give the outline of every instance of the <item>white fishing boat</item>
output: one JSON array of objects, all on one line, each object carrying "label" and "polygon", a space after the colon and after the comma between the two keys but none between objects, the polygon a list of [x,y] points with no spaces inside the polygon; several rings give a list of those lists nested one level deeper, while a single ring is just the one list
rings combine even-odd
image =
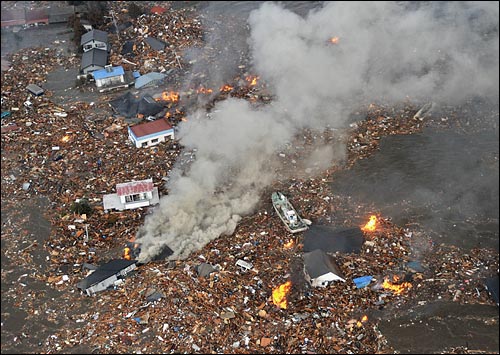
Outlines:
[{"label": "white fishing boat", "polygon": [[285,196],[280,192],[273,192],[272,195],[272,202],[275,209],[278,215],[283,222],[287,228],[289,232],[294,233],[304,231],[308,229],[308,225],[305,220],[300,217],[296,211],[293,206]]}]

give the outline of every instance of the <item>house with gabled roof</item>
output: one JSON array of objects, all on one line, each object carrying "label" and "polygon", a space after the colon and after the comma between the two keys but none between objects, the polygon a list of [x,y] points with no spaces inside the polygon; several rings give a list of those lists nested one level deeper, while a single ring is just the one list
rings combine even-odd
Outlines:
[{"label": "house with gabled roof", "polygon": [[104,69],[107,64],[108,55],[107,51],[96,49],[91,49],[91,50],[84,52],[82,56],[81,63],[81,70],[85,75],[94,71]]},{"label": "house with gabled roof", "polygon": [[84,53],[93,49],[97,49],[105,51],[109,51],[108,33],[100,30],[94,29],[82,35],[81,39],[81,43]]},{"label": "house with gabled roof", "polygon": [[129,138],[134,144],[137,148],[154,146],[169,139],[174,140],[174,131],[173,127],[169,124],[165,118],[164,118],[153,121],[128,127]]},{"label": "house with gabled roof", "polygon": [[126,81],[125,72],[122,66],[118,66],[114,67],[110,65],[106,65],[104,69],[93,71],[91,74],[95,81],[96,85],[100,92],[106,91],[112,89],[128,87],[130,85]]},{"label": "house with gabled roof", "polygon": [[103,291],[114,286],[117,281],[124,278],[128,273],[135,269],[137,260],[116,259],[102,265],[77,284],[77,288],[91,296],[98,292]]},{"label": "house with gabled roof", "polygon": [[335,262],[332,256],[319,249],[303,254],[305,279],[314,287],[327,287],[331,282],[338,281],[345,282],[344,276]]},{"label": "house with gabled roof", "polygon": [[159,203],[159,199],[158,188],[153,185],[152,177],[144,180],[127,182],[125,183],[120,183],[116,185],[116,194],[108,194],[103,196],[103,201],[104,209],[107,210],[115,209],[119,210],[132,209],[141,207],[145,207]]}]

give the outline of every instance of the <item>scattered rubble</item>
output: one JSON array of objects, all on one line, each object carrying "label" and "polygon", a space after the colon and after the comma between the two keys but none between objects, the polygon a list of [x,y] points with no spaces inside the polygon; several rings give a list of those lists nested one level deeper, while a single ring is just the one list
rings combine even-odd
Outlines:
[{"label": "scattered rubble", "polygon": [[[303,150],[292,149],[282,152],[289,163],[283,169],[295,169],[293,163],[318,141],[345,140],[348,148],[347,164],[335,166],[312,177],[308,174],[276,183],[264,196],[262,203],[254,214],[243,218],[232,236],[216,239],[185,260],[172,262],[160,260],[137,266],[133,273],[115,283],[112,290],[100,292],[89,300],[91,305],[84,311],[63,307],[53,311],[53,318],[71,320],[82,327],[58,329],[42,343],[40,350],[45,353],[70,351],[75,346],[86,344],[98,353],[227,353],[234,352],[257,353],[369,353],[392,352],[370,312],[387,307],[401,310],[431,299],[441,299],[462,303],[494,304],[481,280],[498,271],[498,251],[478,249],[465,253],[458,248],[433,244],[429,238],[379,216],[377,229],[364,231],[361,250],[334,254],[345,281],[313,289],[305,280],[301,263],[302,238],[288,233],[274,211],[269,198],[271,191],[281,190],[294,201],[294,207],[305,217],[314,221],[331,222],[331,216],[350,205],[350,201],[333,194],[328,186],[333,174],[376,151],[379,140],[385,135],[414,133],[426,126],[442,127],[458,122],[450,117],[445,121],[435,118],[433,113],[408,104],[401,108],[372,105],[368,107],[364,116],[344,132],[304,130],[293,146],[303,145]],[[50,90],[36,97],[25,91],[28,83],[43,84],[47,74],[58,66],[72,68],[80,66],[79,59],[49,48],[29,48],[9,56],[10,69],[2,72],[2,112],[9,110],[11,114],[2,118],[2,211],[10,211],[2,224],[2,240],[9,244],[4,254],[12,264],[34,270],[31,277],[56,290],[75,292],[77,283],[86,277],[88,268],[121,257],[150,210],[146,208],[113,212],[103,209],[103,197],[120,183],[152,178],[160,196],[168,193],[163,183],[180,155],[186,153],[176,141],[164,142],[151,148],[137,149],[128,139],[126,118],[111,112],[108,103],[113,95],[100,95],[92,104],[82,101],[65,106],[52,103]],[[180,62],[183,49],[203,42],[202,21],[187,8],[141,16],[129,27],[109,36],[112,49],[109,62],[145,74],[152,71],[189,70],[189,63]],[[50,238],[44,244],[33,242],[23,226],[29,221],[15,206],[41,196],[47,196],[51,203],[42,211],[51,224]],[[206,105],[230,96],[245,98],[257,104],[265,104],[271,100],[263,85],[259,90],[250,85],[258,80],[243,73]],[[28,320],[32,322],[42,310],[29,308],[21,277],[19,283],[5,294],[28,311]],[[360,227],[367,222],[370,206],[360,206],[344,215],[343,228]],[[416,262],[411,247],[416,238],[428,242],[428,253]],[[36,270],[33,260],[39,249],[47,250],[48,270]],[[120,24],[130,20],[121,2],[110,2]],[[273,303],[273,289],[289,283],[281,301],[286,300],[286,308]],[[172,104],[167,108],[173,125],[184,117],[184,109]],[[166,43],[165,50],[157,52],[146,44],[146,38],[155,38]],[[89,202],[85,211],[72,208],[80,198]],[[134,41],[132,53],[121,54],[125,41]],[[355,282],[365,275],[373,275],[361,283]]]}]

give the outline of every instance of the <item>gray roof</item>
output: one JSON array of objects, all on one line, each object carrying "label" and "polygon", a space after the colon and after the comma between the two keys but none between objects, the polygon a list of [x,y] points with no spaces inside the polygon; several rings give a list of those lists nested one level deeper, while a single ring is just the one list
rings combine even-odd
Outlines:
[{"label": "gray roof", "polygon": [[304,264],[305,270],[309,276],[313,279],[328,273],[331,272],[336,275],[344,279],[344,277],[340,270],[336,264],[332,256],[319,249],[303,254]]},{"label": "gray roof", "polygon": [[81,40],[81,45],[82,45],[93,40],[99,41],[103,42],[108,43],[108,33],[104,31],[94,29],[82,35]]},{"label": "gray roof", "polygon": [[162,41],[152,37],[148,37],[143,40],[148,44],[154,49],[158,51],[164,50],[166,43]]},{"label": "gray roof", "polygon": [[84,69],[92,65],[95,65],[103,67],[107,64],[107,52],[102,50],[97,49],[93,49],[91,50],[83,53],[81,63],[81,69]]},{"label": "gray roof", "polygon": [[77,284],[77,288],[84,290],[110,277],[119,273],[120,271],[137,262],[137,260],[116,259],[102,265],[91,274]]},{"label": "gray roof", "polygon": [[160,73],[156,72],[153,72],[143,75],[136,79],[135,84],[135,88],[140,88],[147,85],[156,83],[157,82],[163,80],[166,76],[167,75]]}]

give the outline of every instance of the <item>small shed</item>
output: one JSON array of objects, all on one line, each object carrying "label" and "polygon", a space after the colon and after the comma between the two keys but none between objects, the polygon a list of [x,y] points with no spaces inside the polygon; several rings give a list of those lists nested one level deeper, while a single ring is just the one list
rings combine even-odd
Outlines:
[{"label": "small shed", "polygon": [[166,78],[166,74],[164,74],[156,72],[152,72],[146,74],[139,77],[135,80],[135,88],[138,89],[148,87],[155,86],[159,84]]},{"label": "small shed", "polygon": [[131,209],[153,205],[159,202],[158,188],[153,185],[152,177],[144,180],[127,182],[125,183],[120,183],[116,185],[117,194],[108,194],[103,196],[103,204],[105,210],[115,209],[120,210]]},{"label": "small shed", "polygon": [[305,279],[314,287],[324,287],[328,286],[330,282],[337,281],[345,282],[344,277],[334,260],[332,256],[317,248],[316,250],[303,254]]},{"label": "small shed", "polygon": [[26,88],[30,93],[36,96],[39,96],[43,94],[44,92],[44,90],[40,87],[37,85],[33,84],[29,84]]},{"label": "small shed", "polygon": [[104,69],[95,71],[92,74],[95,80],[97,88],[123,84],[125,83],[124,75],[126,75],[122,66],[112,67],[111,65],[107,65]]},{"label": "small shed", "polygon": [[91,296],[98,292],[103,291],[113,286],[117,280],[124,278],[127,274],[136,268],[136,260],[116,259],[102,265],[83,280],[77,284],[77,288],[87,293],[87,295]]},{"label": "small shed", "polygon": [[93,49],[97,49],[107,51],[109,47],[108,40],[108,33],[104,31],[94,29],[82,35],[81,40],[81,44],[83,48],[84,53]]},{"label": "small shed", "polygon": [[134,144],[137,148],[144,147],[148,147],[153,146],[165,141],[168,138],[174,140],[174,130],[164,117],[157,120],[133,126],[128,126],[129,138]]},{"label": "small shed", "polygon": [[93,71],[104,69],[107,63],[108,55],[107,51],[96,49],[92,49],[88,51],[83,53],[81,63],[81,70],[85,75]]}]

